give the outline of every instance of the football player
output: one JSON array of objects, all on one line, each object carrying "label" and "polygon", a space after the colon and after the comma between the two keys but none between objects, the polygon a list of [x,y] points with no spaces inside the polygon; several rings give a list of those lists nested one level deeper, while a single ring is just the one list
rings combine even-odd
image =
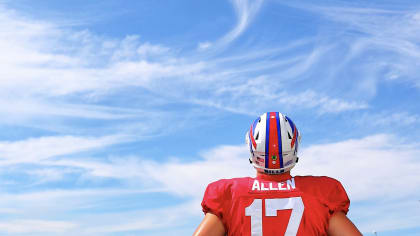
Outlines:
[{"label": "football player", "polygon": [[290,118],[278,112],[269,112],[260,116],[251,126],[246,136],[246,141],[251,153],[250,162],[257,170],[256,178],[249,177],[219,180],[208,185],[201,205],[206,216],[196,230],[193,236],[221,236],[225,235],[234,236],[269,236],[273,235],[302,236],[316,235],[345,236],[357,236],[362,235],[352,222],[346,216],[350,202],[344,189],[339,181],[325,176],[291,176],[290,171],[298,161],[297,153],[300,141],[300,134],[296,126]]}]

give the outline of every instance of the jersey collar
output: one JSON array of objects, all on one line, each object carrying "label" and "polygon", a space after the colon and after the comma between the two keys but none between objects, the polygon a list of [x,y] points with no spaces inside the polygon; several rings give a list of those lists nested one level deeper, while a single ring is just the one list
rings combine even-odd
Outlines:
[{"label": "jersey collar", "polygon": [[271,175],[265,174],[258,172],[256,178],[259,179],[270,181],[274,181],[279,182],[284,181],[291,178],[290,172],[282,173],[284,174],[275,175]]}]

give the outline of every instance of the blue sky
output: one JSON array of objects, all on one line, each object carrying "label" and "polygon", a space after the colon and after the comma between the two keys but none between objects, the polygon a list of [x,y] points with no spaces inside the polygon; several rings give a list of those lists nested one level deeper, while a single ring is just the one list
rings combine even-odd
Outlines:
[{"label": "blue sky", "polygon": [[0,140],[0,235],[190,235],[203,217],[200,206],[204,189],[209,182],[222,178],[254,175],[254,170],[249,164],[244,139],[249,124],[264,111],[280,111],[291,117],[299,128],[302,135],[300,162],[291,172],[295,175],[327,175],[342,181],[352,201],[349,216],[366,235],[420,235],[420,112],[419,108],[420,94],[420,4],[413,1],[281,1],[274,0],[190,1],[56,1],[2,0],[0,4]]}]

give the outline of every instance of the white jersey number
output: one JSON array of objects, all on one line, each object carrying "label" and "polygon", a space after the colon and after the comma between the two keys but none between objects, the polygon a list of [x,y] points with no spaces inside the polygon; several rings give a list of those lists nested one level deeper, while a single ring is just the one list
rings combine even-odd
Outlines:
[{"label": "white jersey number", "polygon": [[[285,198],[265,199],[265,216],[277,216],[277,210],[283,210],[292,209],[292,211],[286,231],[284,236],[296,236],[304,210],[304,206],[301,197],[293,197],[291,198]],[[263,236],[262,224],[262,220],[263,216],[262,211],[262,203],[263,199],[254,199],[254,200],[249,207],[245,208],[245,215],[251,217],[251,236]]]}]

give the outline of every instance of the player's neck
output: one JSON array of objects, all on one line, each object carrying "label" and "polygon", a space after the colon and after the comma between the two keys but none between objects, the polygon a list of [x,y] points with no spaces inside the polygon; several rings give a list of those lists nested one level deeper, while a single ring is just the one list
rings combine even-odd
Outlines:
[{"label": "player's neck", "polygon": [[278,182],[286,180],[291,178],[290,172],[286,172],[282,174],[275,175],[271,175],[259,172],[257,172],[257,178],[260,179],[268,180],[273,181],[278,181]]}]

